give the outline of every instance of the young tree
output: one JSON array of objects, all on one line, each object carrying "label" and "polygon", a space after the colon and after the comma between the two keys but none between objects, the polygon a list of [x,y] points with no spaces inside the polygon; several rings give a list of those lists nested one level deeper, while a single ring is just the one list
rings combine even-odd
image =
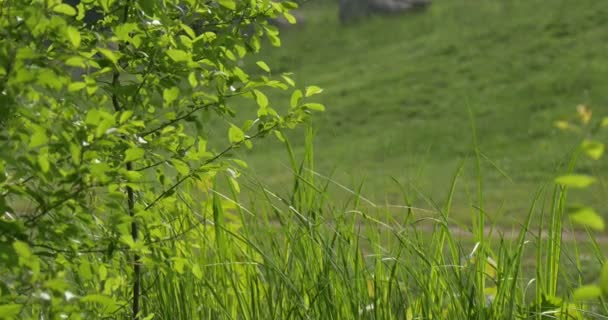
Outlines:
[{"label": "young tree", "polygon": [[[280,45],[277,29],[266,21],[282,14],[288,20],[294,20],[288,11],[297,5],[291,2],[218,0],[86,0],[74,6],[59,0],[2,0],[0,4],[0,130],[0,251],[0,316],[23,319],[129,317],[136,319],[145,317],[141,296],[152,267],[164,264],[165,243],[175,237],[176,226],[170,215],[177,202],[193,205],[200,203],[181,190],[211,183],[216,175],[227,170],[234,174],[244,163],[231,155],[231,151],[242,146],[251,148],[255,139],[290,128],[305,120],[310,110],[323,110],[320,104],[301,102],[302,98],[320,91],[311,86],[304,95],[287,75],[272,77],[268,65],[260,60],[252,69],[239,66],[247,54],[258,52],[263,42]],[[271,88],[290,89],[294,90],[290,108],[279,108],[270,103],[263,91]],[[222,119],[227,125],[227,140],[219,139],[216,131],[209,135],[212,119]],[[249,104],[257,107],[255,119],[234,118]],[[97,19],[84,19],[92,12],[97,12]],[[236,186],[235,174],[228,179]]]}]

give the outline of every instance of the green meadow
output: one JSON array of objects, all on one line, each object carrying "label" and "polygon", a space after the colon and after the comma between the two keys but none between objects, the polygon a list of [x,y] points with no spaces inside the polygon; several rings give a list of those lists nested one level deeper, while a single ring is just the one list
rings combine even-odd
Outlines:
[{"label": "green meadow", "polygon": [[[399,203],[404,189],[413,205],[428,207],[428,200],[437,201],[443,197],[456,170],[462,164],[464,169],[455,194],[456,215],[460,221],[470,221],[470,208],[478,183],[474,153],[476,145],[480,154],[484,198],[489,216],[509,225],[524,216],[537,188],[551,184],[556,175],[564,169],[580,135],[562,132],[553,126],[557,120],[572,119],[578,104],[590,106],[596,118],[608,114],[608,61],[605,54],[608,48],[608,34],[605,17],[608,12],[608,4],[592,0],[570,1],[549,1],[436,1],[424,12],[390,16],[375,16],[351,25],[339,25],[335,3],[316,1],[305,2],[300,12],[304,22],[282,32],[282,48],[267,47],[261,56],[275,73],[291,71],[299,83],[318,85],[325,90],[318,98],[328,109],[313,118],[316,171],[350,188],[363,185],[362,193],[371,200],[380,203]],[[269,143],[246,155],[257,175],[270,185],[281,188],[292,177],[282,145]],[[591,193],[572,195],[578,200],[600,204],[607,195],[605,188],[599,187]],[[584,161],[576,168],[583,172],[605,172],[606,164],[595,161]],[[293,135],[296,152],[301,151],[304,144],[300,132]],[[270,100],[278,105],[287,104],[289,96],[272,95]],[[341,188],[332,188],[339,198],[343,194]]]}]

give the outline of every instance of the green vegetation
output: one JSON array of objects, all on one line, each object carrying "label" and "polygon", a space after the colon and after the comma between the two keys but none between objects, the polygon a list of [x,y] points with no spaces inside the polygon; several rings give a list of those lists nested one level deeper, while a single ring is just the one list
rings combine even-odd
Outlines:
[{"label": "green vegetation", "polygon": [[[462,182],[455,195],[455,215],[462,221],[470,221],[469,205],[476,186],[472,123],[476,128],[484,175],[484,193],[490,215],[508,225],[520,221],[540,184],[550,183],[577,143],[574,139],[554,128],[553,123],[571,115],[576,105],[587,104],[599,115],[608,115],[608,62],[604,53],[608,50],[606,19],[608,3],[587,0],[575,1],[557,0],[549,1],[532,0],[524,1],[436,1],[424,13],[373,18],[356,25],[341,26],[337,20],[337,7],[319,1],[306,3],[300,13],[305,19],[304,24],[283,33],[283,47],[264,51],[264,58],[272,68],[281,71],[293,71],[300,82],[313,81],[325,90],[319,99],[328,107],[328,111],[315,117],[317,170],[349,186],[365,182],[364,194],[377,202],[398,202],[401,192],[391,178],[398,179],[415,205],[427,207],[419,195],[441,200],[446,184],[462,160],[466,161]],[[290,179],[281,148],[269,147],[251,155],[249,159],[263,180],[278,188]],[[598,204],[608,196],[604,188],[597,188],[591,196],[581,196],[583,200]],[[581,171],[605,171],[606,165],[590,162],[581,163]]]},{"label": "green vegetation", "polygon": [[[600,40],[602,6],[557,2],[545,10],[533,10],[541,1],[467,3],[463,1],[439,3],[422,15],[372,19],[357,26],[339,27],[325,3],[304,7],[307,25],[286,32],[285,50],[259,51],[263,43],[277,46],[282,42],[268,20],[280,16],[290,20],[295,3],[266,1],[91,0],[74,7],[58,0],[37,1],[7,0],[0,2],[0,188],[0,319],[588,319],[608,317],[608,267],[605,262],[605,222],[601,214],[608,116],[577,103],[602,106],[600,42],[565,52],[575,42]],[[105,18],[91,22],[84,13],[92,9],[100,10]],[[324,86],[295,86],[312,80]],[[585,62],[583,69],[560,64]],[[540,51],[555,59],[546,65]],[[531,61],[516,58],[533,52]],[[296,69],[297,76],[280,73]]]}]

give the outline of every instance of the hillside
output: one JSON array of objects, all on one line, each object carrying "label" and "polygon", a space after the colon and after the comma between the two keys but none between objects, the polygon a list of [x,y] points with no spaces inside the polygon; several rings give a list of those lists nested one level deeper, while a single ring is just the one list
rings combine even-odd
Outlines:
[{"label": "hillside", "polygon": [[[403,194],[392,178],[404,185],[407,197],[420,207],[430,207],[429,200],[440,203],[449,189],[450,182],[460,163],[464,160],[464,172],[460,179],[455,206],[462,212],[462,220],[467,220],[478,183],[474,156],[473,123],[482,158],[482,178],[485,202],[490,216],[500,216],[512,221],[526,211],[536,190],[544,184],[549,185],[575,144],[576,136],[554,129],[554,121],[574,115],[576,104],[587,104],[593,109],[595,117],[608,114],[608,19],[608,2],[592,0],[569,1],[565,0],[491,1],[446,0],[434,2],[429,9],[421,13],[384,17],[376,16],[355,25],[341,26],[337,20],[337,7],[314,1],[305,4],[300,12],[305,22],[282,33],[283,47],[262,52],[262,57],[275,72],[293,71],[300,85],[316,84],[325,89],[319,97],[328,110],[314,119],[316,170],[351,187],[365,181],[363,194],[379,202],[402,202]],[[291,178],[284,149],[277,143],[269,147],[264,146],[248,155],[257,176],[276,190],[284,190]],[[598,188],[591,194],[572,194],[577,199],[596,202],[605,199],[605,193]],[[603,170],[601,165],[587,161],[579,165],[580,170]],[[274,95],[270,101],[284,103],[289,97]],[[303,142],[294,140],[301,150]]]}]

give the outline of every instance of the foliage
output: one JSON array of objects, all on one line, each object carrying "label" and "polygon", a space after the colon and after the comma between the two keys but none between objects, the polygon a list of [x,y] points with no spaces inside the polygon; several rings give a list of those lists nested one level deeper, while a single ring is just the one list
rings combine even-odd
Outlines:
[{"label": "foliage", "polygon": [[[255,139],[270,134],[282,137],[282,131],[305,121],[310,111],[322,109],[321,105],[297,99],[287,109],[269,102],[264,92],[276,88],[288,91],[295,84],[287,74],[273,74],[266,63],[258,62],[264,73],[246,73],[240,66],[245,56],[259,51],[263,42],[280,45],[277,28],[267,23],[267,19],[286,14],[297,5],[291,2],[217,0],[204,2],[200,1],[97,0],[83,1],[75,7],[57,0],[5,0],[0,3],[0,107],[1,118],[0,183],[0,317],[25,319],[34,318],[62,318],[77,319],[127,317],[149,319],[153,317],[153,297],[142,300],[155,275],[201,269],[187,258],[193,253],[166,244],[204,223],[208,212],[216,213],[224,201],[211,196],[215,179],[226,173],[233,188],[238,189],[237,177],[245,163],[232,155],[232,151],[243,146],[251,149]],[[237,122],[234,117],[253,105],[257,111],[254,119]],[[209,126],[216,118],[227,124],[227,134],[217,135],[220,126]],[[202,209],[201,215],[182,215],[184,207]],[[87,12],[98,11],[102,19],[94,21],[85,19]],[[223,217],[215,216],[216,227]]]}]

